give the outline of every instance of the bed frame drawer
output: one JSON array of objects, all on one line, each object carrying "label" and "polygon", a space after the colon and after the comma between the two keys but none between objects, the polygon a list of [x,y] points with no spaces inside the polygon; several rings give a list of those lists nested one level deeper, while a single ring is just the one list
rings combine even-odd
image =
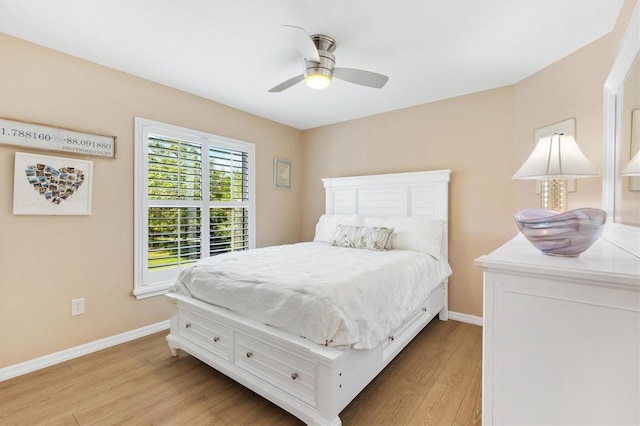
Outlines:
[{"label": "bed frame drawer", "polygon": [[184,310],[180,312],[178,320],[179,335],[199,345],[225,360],[229,361],[231,353],[232,331],[231,329],[219,323],[206,318],[193,312]]},{"label": "bed frame drawer", "polygon": [[393,332],[383,344],[383,358],[386,362],[390,357],[395,357],[400,350],[404,347],[405,343],[400,343],[412,339],[424,326],[424,318],[429,317],[433,317],[435,313],[439,312],[444,302],[444,293],[442,288],[436,288],[429,297],[425,303],[415,312],[397,329]]},{"label": "bed frame drawer", "polygon": [[314,364],[297,357],[287,352],[238,332],[236,338],[235,364],[239,367],[257,377],[277,387],[300,400],[314,407],[316,406],[316,368]]}]

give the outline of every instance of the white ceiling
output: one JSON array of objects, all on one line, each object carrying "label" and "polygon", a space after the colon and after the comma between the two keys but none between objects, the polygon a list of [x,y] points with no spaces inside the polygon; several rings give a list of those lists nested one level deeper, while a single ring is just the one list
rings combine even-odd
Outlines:
[{"label": "white ceiling", "polygon": [[[621,8],[621,0],[336,0],[0,0],[0,32],[219,102],[302,130],[516,83],[611,31]],[[283,23],[304,27],[310,34],[321,33],[337,39],[336,66],[364,69],[388,75],[390,80],[383,89],[373,89],[334,80],[328,89],[319,91],[308,88],[302,82],[282,93],[267,93],[271,87],[302,72],[299,54],[283,29]]]}]

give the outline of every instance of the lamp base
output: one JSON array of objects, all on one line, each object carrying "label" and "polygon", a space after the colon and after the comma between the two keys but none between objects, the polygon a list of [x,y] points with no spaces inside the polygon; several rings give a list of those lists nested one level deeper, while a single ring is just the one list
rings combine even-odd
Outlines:
[{"label": "lamp base", "polygon": [[547,210],[552,210],[558,212],[565,212],[568,207],[568,179],[546,179],[541,181],[540,194],[540,208]]}]

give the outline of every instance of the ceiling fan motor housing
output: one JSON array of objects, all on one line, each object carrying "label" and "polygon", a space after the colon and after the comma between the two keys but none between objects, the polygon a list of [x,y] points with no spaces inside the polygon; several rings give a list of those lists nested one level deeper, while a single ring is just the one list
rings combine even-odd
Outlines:
[{"label": "ceiling fan motor housing", "polygon": [[332,52],[335,50],[336,46],[335,40],[329,36],[316,34],[318,35],[312,35],[311,38],[315,45],[318,51],[320,62],[310,61],[305,58],[304,61],[304,69],[305,67],[304,76],[305,78],[310,75],[325,75],[331,79],[335,65],[335,57]]}]

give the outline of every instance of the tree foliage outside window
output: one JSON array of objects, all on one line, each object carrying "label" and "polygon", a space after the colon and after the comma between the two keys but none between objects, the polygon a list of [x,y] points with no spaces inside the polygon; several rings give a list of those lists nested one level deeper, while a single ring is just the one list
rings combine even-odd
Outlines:
[{"label": "tree foliage outside window", "polygon": [[[149,247],[149,269],[180,266],[197,261],[202,257],[201,235],[208,232],[209,248],[204,250],[207,255],[215,255],[231,251],[248,249],[247,228],[247,215],[243,207],[215,207],[209,209],[209,225],[203,229],[201,206],[169,207],[154,205],[153,201],[161,200],[198,201],[202,200],[203,171],[202,146],[196,143],[154,135],[148,139],[148,149]],[[209,182],[209,200],[213,206],[218,202],[241,202],[247,200],[247,153],[214,147],[205,151],[207,155]]]}]

